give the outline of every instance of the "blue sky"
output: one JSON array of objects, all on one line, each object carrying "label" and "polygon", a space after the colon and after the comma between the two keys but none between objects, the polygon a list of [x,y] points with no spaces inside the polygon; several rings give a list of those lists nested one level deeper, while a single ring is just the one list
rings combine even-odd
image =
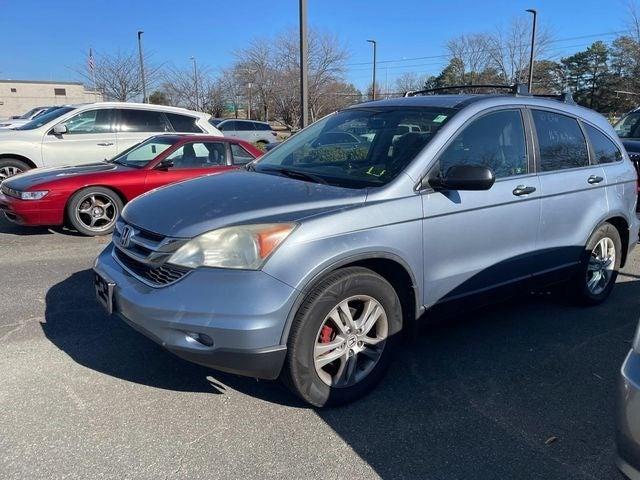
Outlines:
[{"label": "blue sky", "polygon": [[[0,78],[55,80],[74,80],[78,78],[72,67],[84,64],[89,47],[102,52],[135,50],[136,46],[136,30],[145,30],[144,44],[155,60],[179,67],[187,66],[192,55],[213,70],[225,67],[233,61],[233,51],[246,45],[251,39],[265,37],[297,26],[299,0],[187,0],[181,1],[89,0],[35,1],[0,0],[0,29],[3,39],[0,57]],[[371,60],[371,47],[365,40],[372,37],[378,41],[378,61],[444,55],[446,40],[458,34],[492,30],[516,16],[526,17],[525,8],[537,8],[540,24],[551,29],[557,40],[549,53],[558,56],[583,48],[597,39],[612,40],[613,35],[591,36],[595,34],[624,30],[628,2],[624,0],[494,0],[404,1],[374,0],[308,0],[310,25],[336,33],[347,46],[350,53],[348,79],[363,89],[370,77],[370,66],[360,64]],[[411,70],[423,74],[438,73],[444,61],[441,57],[411,61],[379,63],[378,79],[383,84],[387,78],[390,85],[400,73]]]}]

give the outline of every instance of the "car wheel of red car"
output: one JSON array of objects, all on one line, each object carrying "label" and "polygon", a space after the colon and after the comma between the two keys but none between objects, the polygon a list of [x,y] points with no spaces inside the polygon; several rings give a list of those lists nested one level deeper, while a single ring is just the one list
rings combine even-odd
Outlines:
[{"label": "car wheel of red car", "polygon": [[29,165],[22,161],[12,158],[0,158],[0,183],[5,179],[17,174],[21,173],[30,169]]},{"label": "car wheel of red car", "polygon": [[87,187],[75,193],[71,198],[67,206],[67,217],[71,225],[79,232],[85,235],[90,236],[106,235],[112,232],[114,228],[116,220],[123,207],[123,203],[117,193],[107,188],[101,187]]}]

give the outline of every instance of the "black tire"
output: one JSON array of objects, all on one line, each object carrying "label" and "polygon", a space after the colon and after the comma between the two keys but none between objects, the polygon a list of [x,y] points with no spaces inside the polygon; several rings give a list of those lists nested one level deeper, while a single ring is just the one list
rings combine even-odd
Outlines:
[{"label": "black tire", "polygon": [[[593,233],[586,244],[578,271],[572,278],[570,287],[574,298],[579,304],[590,306],[597,305],[607,299],[614,287],[621,264],[622,252],[622,244],[619,232],[611,223],[602,223]],[[606,285],[601,287],[601,291],[594,292],[589,286],[589,279],[593,279],[594,272],[589,271],[590,262],[594,259],[594,250],[599,243],[605,239],[609,239],[615,251],[615,261],[611,262],[612,268],[607,277],[608,279]]]},{"label": "black tire", "polygon": [[[356,400],[370,391],[382,378],[401,339],[400,335],[402,328],[402,310],[400,301],[395,290],[384,278],[370,270],[359,267],[349,267],[331,273],[307,294],[293,321],[287,343],[288,351],[281,379],[295,394],[310,404],[317,407],[341,405]],[[362,361],[369,362],[368,355],[363,355],[356,363],[359,375],[366,375],[353,385],[337,387],[328,384],[320,378],[314,363],[314,348],[319,340],[319,334],[327,316],[341,301],[358,296],[367,296],[380,304],[386,314],[387,336],[382,348],[370,347],[376,350],[382,350],[380,355],[367,374],[363,374]],[[345,340],[346,353],[350,350]]]},{"label": "black tire", "polygon": [[[80,233],[87,236],[97,236],[110,234],[113,230],[115,226],[115,221],[122,210],[123,206],[123,202],[117,193],[111,189],[95,186],[97,187],[87,187],[77,192],[72,196],[67,204],[66,212],[68,221],[73,228]],[[85,209],[92,204],[91,195],[96,201],[96,207],[100,208],[103,205],[111,205],[104,209],[104,214],[110,218],[97,220],[93,229],[90,224],[92,220],[91,214],[79,213],[79,209]]]},{"label": "black tire", "polygon": [[32,168],[26,162],[16,159],[12,158],[2,157],[0,160],[0,182],[5,179],[16,174],[24,172]]}]

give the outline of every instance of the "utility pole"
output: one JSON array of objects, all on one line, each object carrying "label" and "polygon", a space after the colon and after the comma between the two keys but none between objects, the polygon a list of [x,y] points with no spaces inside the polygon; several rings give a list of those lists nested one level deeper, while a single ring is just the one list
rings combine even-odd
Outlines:
[{"label": "utility pole", "polygon": [[533,74],[534,64],[535,46],[536,32],[537,16],[537,12],[534,8],[525,10],[533,15],[532,27],[532,31],[530,51],[530,59],[529,70],[528,87],[529,93],[533,93]]},{"label": "utility pole", "polygon": [[371,43],[373,47],[373,58],[372,81],[372,94],[371,99],[374,100],[376,99],[376,94],[375,90],[376,86],[376,57],[377,43],[375,40],[369,39],[368,38],[367,42]]},{"label": "utility pole", "polygon": [[196,58],[193,56],[189,57],[193,62],[194,73],[194,77],[195,99],[195,110],[198,111],[199,109],[199,102],[198,87],[197,66]]},{"label": "utility pole", "polygon": [[247,115],[247,119],[251,119],[252,98],[252,82],[247,83],[248,91],[248,102]]},{"label": "utility pole", "polygon": [[142,45],[142,37],[143,31],[138,31],[137,34],[138,44],[139,56],[140,70],[142,89],[143,99],[143,103],[147,103],[146,83],[145,78],[144,65]]},{"label": "utility pole", "polygon": [[307,26],[307,0],[299,0],[299,12],[300,48],[300,102],[301,110],[300,127],[305,128],[308,123],[308,49]]}]

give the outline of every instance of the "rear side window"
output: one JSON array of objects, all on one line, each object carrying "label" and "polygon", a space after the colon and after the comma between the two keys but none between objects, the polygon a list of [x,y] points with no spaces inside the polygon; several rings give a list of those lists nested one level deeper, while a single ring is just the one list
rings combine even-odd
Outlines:
[{"label": "rear side window", "polygon": [[123,109],[118,111],[120,116],[119,127],[119,131],[124,132],[167,132],[172,131],[171,127],[165,117],[163,112],[146,110]]},{"label": "rear side window", "polygon": [[622,154],[620,150],[613,141],[612,141],[603,133],[591,125],[585,124],[585,128],[593,149],[595,156],[595,163],[602,164],[613,163],[622,160]]},{"label": "rear side window", "polygon": [[172,113],[165,113],[166,116],[175,132],[186,133],[203,133],[202,129],[196,124],[197,118],[189,116]]},{"label": "rear side window", "polygon": [[560,114],[533,109],[532,113],[539,144],[541,169],[544,172],[588,166],[589,160],[585,138],[576,119]]},{"label": "rear side window", "polygon": [[[524,128],[521,114],[519,110],[505,110],[487,114],[474,121],[462,131],[444,151],[439,160],[440,175],[444,175],[450,167],[462,165],[478,165],[490,168],[498,179],[528,173],[528,163]],[[417,135],[413,133],[408,135]]]},{"label": "rear side window", "polygon": [[270,125],[262,123],[256,123],[258,122],[253,123],[254,130],[266,131],[270,131],[272,130]]},{"label": "rear side window", "polygon": [[238,131],[249,131],[254,130],[253,124],[252,122],[240,121],[236,121],[235,124],[235,130]]},{"label": "rear side window", "polygon": [[250,162],[255,159],[252,155],[239,145],[231,143],[233,144],[230,144],[233,161],[233,165],[243,165]]}]

